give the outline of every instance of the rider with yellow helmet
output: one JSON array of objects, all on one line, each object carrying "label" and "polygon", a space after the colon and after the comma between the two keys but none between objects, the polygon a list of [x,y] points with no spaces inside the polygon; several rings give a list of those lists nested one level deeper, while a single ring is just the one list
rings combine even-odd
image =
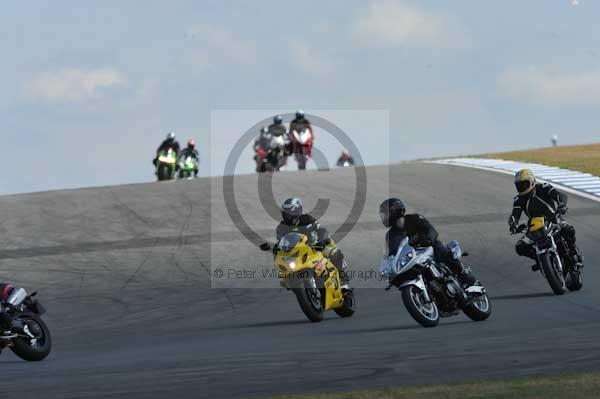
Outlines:
[{"label": "rider with yellow helmet", "polygon": [[[557,214],[564,215],[567,213],[567,195],[559,191],[554,187],[547,183],[538,183],[533,172],[529,169],[522,169],[516,173],[514,182],[518,195],[514,197],[512,213],[508,220],[509,228],[512,233],[516,233],[521,215],[524,212],[528,218],[539,217],[544,217],[549,220],[554,220]],[[576,233],[574,227],[561,220],[561,234],[565,239],[568,244],[575,263],[579,267],[583,267],[583,259],[576,244]],[[536,255],[530,243],[523,240],[519,240],[516,245],[516,252],[521,256],[525,256],[530,258],[536,260]],[[538,270],[539,266],[537,264],[532,267],[533,270]]]}]

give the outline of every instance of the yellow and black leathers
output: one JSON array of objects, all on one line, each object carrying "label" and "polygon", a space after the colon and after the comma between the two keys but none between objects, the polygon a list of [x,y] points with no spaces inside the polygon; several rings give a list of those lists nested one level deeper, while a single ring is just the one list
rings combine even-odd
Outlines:
[{"label": "yellow and black leathers", "polygon": [[[286,234],[292,232],[297,232],[306,235],[309,239],[309,244],[317,248],[322,252],[324,256],[331,260],[332,264],[338,269],[342,283],[347,284],[350,280],[349,278],[343,253],[337,246],[329,233],[325,228],[320,226],[319,222],[312,216],[308,214],[303,214],[294,222],[282,220],[276,229],[276,236],[278,241]],[[274,246],[274,254],[277,250],[277,246]]]},{"label": "yellow and black leathers", "polygon": [[[528,194],[514,196],[513,209],[508,221],[511,232],[515,233],[521,217],[523,213],[530,219],[539,217],[543,217],[547,220],[554,220],[557,214],[566,214],[567,208],[567,195],[559,191],[554,187],[547,183],[536,183],[533,188]],[[567,242],[571,251],[571,255],[576,257],[577,263],[580,263],[581,259],[576,243],[576,233],[574,227],[564,221],[561,221],[561,234]],[[531,244],[523,240],[519,240],[516,245],[516,252],[521,256],[525,256],[535,260],[536,256]]]}]

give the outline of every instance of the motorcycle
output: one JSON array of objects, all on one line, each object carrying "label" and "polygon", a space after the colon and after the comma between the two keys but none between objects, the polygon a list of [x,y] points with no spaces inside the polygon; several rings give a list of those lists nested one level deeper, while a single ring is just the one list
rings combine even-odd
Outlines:
[{"label": "motorcycle", "polygon": [[[342,290],[340,276],[336,267],[320,251],[309,244],[307,235],[293,232],[283,236],[277,245],[277,252],[274,263],[280,279],[281,286],[293,292],[296,296],[299,306],[308,319],[312,322],[319,322],[323,320],[325,311],[332,310],[342,318],[350,317],[354,314],[356,302],[352,290]],[[270,245],[266,243],[260,246],[262,250],[267,251],[271,249]]]},{"label": "motorcycle", "polygon": [[269,136],[264,136],[259,139],[255,146],[255,152],[256,170],[258,173],[279,171],[286,161],[283,149],[285,145],[284,137],[280,136],[276,136],[268,135]]},{"label": "motorcycle", "polygon": [[312,148],[313,144],[313,135],[311,129],[307,128],[300,131],[294,129],[291,135],[292,137],[293,149],[298,165],[299,170],[305,170],[307,161],[311,153]]},{"label": "motorcycle", "polygon": [[35,297],[38,293],[34,292],[29,296],[24,288],[12,288],[11,292],[7,296],[0,305],[0,312],[10,316],[10,327],[0,339],[0,351],[8,347],[20,358],[27,361],[40,361],[44,359],[49,355],[52,345],[50,332],[47,326],[40,317],[45,313],[45,309]]},{"label": "motorcycle", "polygon": [[523,224],[519,226],[514,234],[524,233],[523,239],[532,244],[536,254],[537,264],[542,274],[548,282],[553,292],[557,295],[563,295],[567,289],[571,291],[577,291],[581,289],[583,285],[582,274],[581,270],[577,268],[573,258],[569,255],[570,251],[567,243],[564,238],[560,235],[561,227],[561,220],[558,214],[554,221],[549,221],[544,217],[532,217],[527,224]]},{"label": "motorcycle", "polygon": [[156,174],[159,181],[170,180],[175,179],[175,174],[177,162],[177,153],[173,149],[169,149],[166,151],[160,151],[158,158]]},{"label": "motorcycle", "polygon": [[[386,290],[395,287],[401,291],[402,299],[409,314],[423,327],[434,327],[438,325],[441,317],[448,317],[458,315],[461,310],[474,321],[484,321],[491,315],[491,306],[489,298],[483,285],[478,282],[472,286],[464,288],[450,270],[444,265],[435,261],[433,247],[415,248],[411,246],[408,237],[402,241],[396,254],[383,257],[379,270],[382,275],[389,278],[389,284]],[[456,241],[451,241],[448,245],[455,260],[459,260],[468,254],[461,251],[460,244]]]},{"label": "motorcycle", "polygon": [[179,179],[191,179],[195,178],[195,173],[198,167],[198,163],[196,159],[192,156],[188,156],[184,158],[180,158],[178,166],[179,166]]}]

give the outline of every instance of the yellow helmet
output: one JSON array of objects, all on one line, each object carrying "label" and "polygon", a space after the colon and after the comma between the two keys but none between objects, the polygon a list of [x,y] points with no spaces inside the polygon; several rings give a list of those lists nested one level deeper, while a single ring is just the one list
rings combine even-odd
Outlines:
[{"label": "yellow helmet", "polygon": [[533,173],[530,169],[522,169],[516,173],[515,178],[515,186],[518,192],[521,196],[529,194],[534,188],[536,184],[536,179]]}]

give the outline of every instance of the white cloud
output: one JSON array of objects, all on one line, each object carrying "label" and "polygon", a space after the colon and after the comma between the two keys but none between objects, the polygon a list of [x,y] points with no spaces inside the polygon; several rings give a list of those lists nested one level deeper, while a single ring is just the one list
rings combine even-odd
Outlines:
[{"label": "white cloud", "polygon": [[[255,51],[255,45],[251,42],[244,39],[228,31],[216,26],[206,25],[199,25],[191,28],[186,31],[185,36],[194,41],[203,48],[208,49],[216,50],[226,57],[239,61],[252,62],[256,58]],[[206,57],[212,57],[213,54],[206,53]],[[202,61],[208,64],[209,60]]]},{"label": "white cloud", "polygon": [[308,44],[298,41],[292,41],[290,47],[292,54],[293,66],[307,73],[314,75],[326,75],[333,71],[333,67],[332,63],[321,55],[316,53]]},{"label": "white cloud", "polygon": [[415,46],[426,45],[431,46],[440,45],[463,46],[466,38],[464,33],[452,19],[443,15],[435,14],[401,1],[383,0],[371,1],[356,23],[356,31],[364,38],[374,42],[389,45],[411,45]]},{"label": "white cloud", "polygon": [[522,102],[543,105],[563,106],[576,105],[600,105],[600,70],[594,70],[585,72],[555,73],[554,74],[531,67],[527,69],[510,69],[504,72],[498,79],[498,87],[500,94]]},{"label": "white cloud", "polygon": [[83,101],[99,97],[103,89],[127,85],[127,80],[123,74],[112,68],[88,69],[80,69],[67,68],[52,72],[46,72],[36,76],[24,85],[24,95],[27,99],[44,101],[49,102],[76,102]]}]

